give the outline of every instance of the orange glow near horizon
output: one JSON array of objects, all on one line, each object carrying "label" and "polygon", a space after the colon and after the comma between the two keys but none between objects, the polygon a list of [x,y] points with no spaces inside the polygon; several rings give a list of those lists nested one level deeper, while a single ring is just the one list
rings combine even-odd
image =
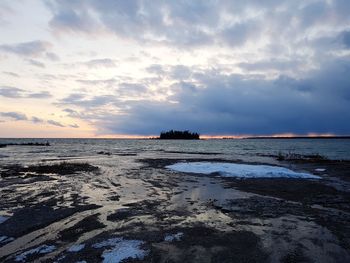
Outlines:
[{"label": "orange glow near horizon", "polygon": [[309,138],[316,137],[330,137],[337,136],[336,134],[330,133],[309,133],[305,135],[300,134],[288,133],[281,133],[281,134],[261,135],[201,135],[200,137],[203,139],[221,139],[225,138],[230,139],[243,139],[255,137],[254,138],[266,137],[279,138],[279,137],[284,138],[304,137],[311,137]]},{"label": "orange glow near horizon", "polygon": [[[44,137],[36,135],[32,136],[28,136],[22,137],[23,136],[4,137],[0,137],[1,138],[74,138],[97,139],[147,139],[158,138],[160,135],[140,135],[118,134],[110,134],[98,135],[89,133],[85,134],[78,134],[75,136],[71,136],[65,132],[65,134],[59,133],[59,137],[57,133],[51,133],[51,136]],[[216,139],[237,139],[258,138],[262,138],[266,137],[279,138],[279,137],[283,138],[306,137],[328,137],[339,136],[332,133],[311,133],[305,134],[283,133],[280,134],[260,135],[245,134],[241,135],[205,135],[207,134],[200,135],[200,138],[205,140]],[[350,136],[348,135],[341,135],[344,136]]]},{"label": "orange glow near horizon", "polygon": [[[282,137],[280,138],[307,137],[328,137],[337,136],[336,134],[328,133],[325,134],[321,133],[322,134],[314,133],[309,133],[305,135],[290,133],[280,133],[282,134],[262,135],[209,135],[205,135],[205,134],[200,136],[201,139],[224,139],[222,138],[229,139],[244,139],[249,138],[270,137],[275,138]],[[158,135],[136,135],[116,134],[114,135],[112,134],[108,135],[101,135],[93,137],[94,138],[107,139],[147,139],[156,138],[160,136]]]}]

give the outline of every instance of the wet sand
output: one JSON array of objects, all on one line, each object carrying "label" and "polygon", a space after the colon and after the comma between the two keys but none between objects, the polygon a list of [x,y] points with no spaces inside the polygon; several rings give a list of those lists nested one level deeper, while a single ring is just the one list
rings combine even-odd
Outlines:
[{"label": "wet sand", "polygon": [[[160,159],[138,158],[136,154],[116,155],[100,153],[101,159],[81,162],[69,159],[65,164],[58,161],[27,165],[17,163],[1,167],[0,192],[0,262],[99,262],[120,256],[121,262],[350,262],[350,162],[320,161],[284,161],[275,163],[297,171],[305,171],[321,176],[322,180],[288,179],[245,179],[223,178],[217,174],[205,175],[182,173],[167,170],[164,166],[181,161],[228,161],[199,153],[188,153],[172,152],[177,157]],[[123,168],[122,162],[128,162],[128,168]],[[326,170],[317,172],[321,168]]]}]

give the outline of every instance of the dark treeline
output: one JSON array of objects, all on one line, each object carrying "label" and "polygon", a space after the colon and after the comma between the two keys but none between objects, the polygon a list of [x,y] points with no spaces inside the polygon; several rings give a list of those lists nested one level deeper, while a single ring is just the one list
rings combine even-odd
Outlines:
[{"label": "dark treeline", "polygon": [[159,139],[185,139],[190,140],[188,139],[196,140],[200,139],[200,135],[198,133],[194,133],[187,131],[189,130],[183,131],[169,130],[171,131],[164,132],[164,131],[160,133],[160,135]]}]

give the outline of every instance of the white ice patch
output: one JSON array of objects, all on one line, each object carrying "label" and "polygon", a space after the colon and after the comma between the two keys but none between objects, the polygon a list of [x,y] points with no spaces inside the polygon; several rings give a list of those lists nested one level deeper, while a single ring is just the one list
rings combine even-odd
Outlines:
[{"label": "white ice patch", "polygon": [[327,170],[324,168],[316,168],[315,171],[318,172],[323,172]]},{"label": "white ice patch", "polygon": [[170,235],[166,235],[164,239],[164,241],[169,242],[176,241],[180,241],[183,235],[183,233],[182,232],[178,232],[178,233]]},{"label": "white ice patch", "polygon": [[78,245],[74,245],[70,247],[67,251],[70,252],[78,252],[85,248],[85,244],[76,244]]},{"label": "white ice patch", "polygon": [[0,215],[0,224],[6,221],[9,217],[3,216]]},{"label": "white ice patch", "polygon": [[110,249],[104,251],[102,255],[104,263],[118,263],[126,259],[132,258],[135,259],[143,259],[147,253],[147,251],[141,249],[140,246],[145,242],[137,240],[123,240],[123,238],[112,238],[107,240],[93,245],[94,248],[110,247]]},{"label": "white ice patch", "polygon": [[39,253],[42,254],[50,253],[50,252],[54,251],[56,247],[53,245],[47,246],[49,245],[42,245],[38,247],[27,251],[17,256],[16,255],[15,261],[19,262],[20,261],[24,262],[28,256]]},{"label": "white ice patch", "polygon": [[15,239],[12,237],[4,236],[0,236],[0,244],[5,243],[7,243],[12,241]]},{"label": "white ice patch", "polygon": [[208,162],[191,162],[187,163],[183,162],[184,163],[177,163],[172,165],[166,166],[166,168],[181,172],[195,173],[206,174],[218,173],[222,176],[227,177],[252,178],[292,178],[315,179],[320,179],[320,177],[312,174],[297,172],[291,170],[283,167],[272,166],[266,165],[256,165],[242,164],[230,163]]}]

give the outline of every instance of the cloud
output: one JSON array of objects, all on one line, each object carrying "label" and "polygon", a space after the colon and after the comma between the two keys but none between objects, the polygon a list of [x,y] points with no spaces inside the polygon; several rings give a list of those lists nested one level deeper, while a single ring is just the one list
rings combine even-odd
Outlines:
[{"label": "cloud", "polygon": [[28,98],[32,98],[41,99],[48,98],[52,97],[51,93],[50,93],[47,91],[41,91],[43,92],[31,93],[27,95]]},{"label": "cloud", "polygon": [[79,125],[75,124],[71,124],[67,126],[70,126],[68,127],[75,128],[79,128]]},{"label": "cloud", "polygon": [[59,122],[52,120],[48,120],[47,123],[53,125],[54,126],[61,127],[65,127],[65,125],[64,125]]},{"label": "cloud", "polygon": [[163,1],[159,0],[149,1],[136,0],[130,1],[61,1],[50,1],[49,7],[52,13],[50,24],[51,28],[61,33],[69,32],[89,34],[95,35],[102,32],[109,32],[123,39],[133,40],[142,44],[149,43],[167,45],[174,47],[191,47],[219,45],[219,46],[240,47],[246,44],[255,44],[263,40],[266,44],[278,42],[288,45],[301,44],[297,41],[308,35],[308,30],[322,34],[320,28],[339,28],[349,26],[349,18],[346,11],[350,11],[349,5],[345,0],[331,1],[314,1],[308,2],[283,0],[279,1],[274,0],[261,2],[257,1],[174,1]]},{"label": "cloud", "polygon": [[4,87],[0,87],[0,96],[6,97],[9,98],[19,98],[23,96],[22,93],[25,91],[21,89],[15,87],[3,86]]},{"label": "cloud", "polygon": [[84,63],[82,64],[84,64],[90,68],[101,67],[116,67],[116,66],[115,62],[117,61],[107,58],[103,58],[105,59],[95,59],[88,61]]},{"label": "cloud", "polygon": [[27,116],[25,114],[18,112],[0,112],[0,114],[1,116],[13,119],[17,121],[26,120],[28,120]]},{"label": "cloud", "polygon": [[9,3],[2,1],[0,4],[0,26],[4,26],[9,24],[7,18],[14,13],[14,10],[10,7]]},{"label": "cloud", "polygon": [[118,101],[114,96],[108,95],[101,95],[93,96],[89,98],[84,94],[78,93],[74,93],[60,100],[57,104],[60,105],[72,105],[82,107],[88,109],[105,106],[111,103],[114,103]]},{"label": "cloud", "polygon": [[7,71],[3,71],[2,73],[7,75],[10,76],[18,78],[19,76],[19,74],[12,72]]},{"label": "cloud", "polygon": [[[21,112],[0,112],[0,116],[6,118],[11,119],[17,121],[27,121],[36,124],[42,124],[46,123],[57,127],[66,127],[65,125],[57,121],[53,120],[49,120],[45,121],[44,119],[34,116],[28,118],[27,115]],[[79,128],[79,125],[75,124],[69,124],[68,127],[75,128]],[[1,120],[0,120],[0,122],[5,122]]]},{"label": "cloud", "polygon": [[48,91],[34,92],[29,92],[19,88],[7,86],[3,86],[1,87],[0,88],[0,96],[6,97],[9,98],[13,98],[17,99],[22,98],[29,98],[40,99],[52,97],[52,96]]},{"label": "cloud", "polygon": [[40,68],[44,68],[46,67],[45,64],[39,61],[32,59],[28,59],[26,60],[30,65],[35,66]]},{"label": "cloud", "polygon": [[11,53],[22,56],[28,56],[35,57],[41,55],[46,52],[51,45],[49,42],[48,42],[37,40],[38,41],[33,41],[14,44],[6,44],[0,45],[0,51]]},{"label": "cloud", "polygon": [[70,2],[63,3],[52,1],[47,3],[54,15],[49,24],[53,28],[61,32],[67,31],[78,32],[82,31],[85,32],[94,32],[96,29],[96,22],[91,16],[88,11],[84,6],[85,4],[79,1],[72,3],[74,2],[68,3]]},{"label": "cloud", "polygon": [[249,78],[245,75],[233,74],[219,74],[211,69],[199,71],[192,74],[195,78],[192,83],[179,81],[171,87],[173,94],[167,101],[142,100],[124,102],[127,106],[125,113],[102,112],[102,114],[84,115],[84,118],[92,118],[99,129],[101,133],[134,134],[152,135],[157,134],[162,130],[173,129],[189,129],[205,134],[267,134],[292,132],[299,134],[306,134],[311,132],[322,133],[349,134],[350,126],[348,120],[350,116],[350,79],[346,76],[350,75],[350,60],[334,60],[324,64],[321,69],[312,71],[306,78],[298,79],[282,75],[273,79],[267,79],[260,76],[254,76]]},{"label": "cloud", "polygon": [[33,116],[30,120],[31,122],[36,123],[42,123],[45,121],[43,119]]},{"label": "cloud", "polygon": [[52,52],[46,52],[45,55],[45,57],[54,62],[59,61],[60,59],[60,57],[56,54]]},{"label": "cloud", "polygon": [[346,48],[350,49],[350,31],[346,31],[342,33],[342,37],[343,43],[344,44]]}]

